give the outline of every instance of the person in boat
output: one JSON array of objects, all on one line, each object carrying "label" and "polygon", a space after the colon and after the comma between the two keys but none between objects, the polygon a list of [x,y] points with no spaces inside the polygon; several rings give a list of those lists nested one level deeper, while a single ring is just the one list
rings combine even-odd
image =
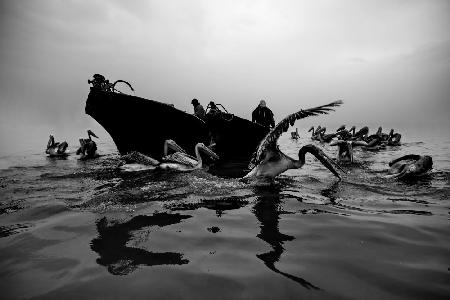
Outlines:
[{"label": "person in boat", "polygon": [[259,104],[256,109],[252,112],[252,122],[257,123],[263,126],[273,128],[275,125],[274,116],[272,112],[266,105],[266,104],[265,100],[261,100]]},{"label": "person in boat", "polygon": [[313,155],[327,168],[336,176],[339,178],[341,177],[334,167],[340,168],[340,166],[329,157],[319,148],[314,145],[310,144],[303,146],[299,151],[298,156],[298,160],[292,158],[281,152],[277,144],[277,140],[282,134],[288,130],[291,124],[300,119],[321,114],[326,114],[334,108],[342,104],[342,101],[338,101],[328,104],[313,108],[302,110],[287,116],[272,129],[261,142],[258,148],[254,154],[249,166],[251,170],[248,174],[244,176],[243,180],[258,179],[269,179],[274,178],[289,169],[300,169],[305,163],[305,156],[307,152]]},{"label": "person in boat", "polygon": [[341,162],[345,161],[348,162],[353,163],[354,159],[353,154],[353,149],[358,146],[365,146],[369,145],[366,142],[362,141],[339,140],[338,140],[330,142],[330,146],[336,146],[338,147],[337,158],[336,156],[337,161],[341,161]]},{"label": "person in boat", "polygon": [[91,137],[99,138],[90,130],[87,130],[88,135],[87,139],[80,138],[79,141],[80,142],[80,146],[76,152],[77,155],[80,155],[80,159],[85,159],[94,158],[98,156],[97,151],[97,146],[95,142],[96,141],[93,141]]},{"label": "person in boat", "polygon": [[207,116],[213,116],[213,117],[218,115],[222,113],[217,106],[213,101],[210,101],[210,102],[207,108]]},{"label": "person in boat", "polygon": [[49,155],[51,157],[61,156],[65,156],[69,154],[66,152],[67,146],[68,148],[68,143],[65,141],[61,143],[59,142],[55,142],[54,137],[55,136],[51,135],[50,134],[49,139],[45,153]]},{"label": "person in boat", "polygon": [[398,158],[393,160],[389,163],[388,178],[411,178],[425,174],[431,170],[433,165],[433,162],[431,157],[427,155],[422,156],[420,155],[410,154]]},{"label": "person in boat", "polygon": [[206,116],[205,111],[203,107],[199,102],[198,100],[194,98],[191,102],[194,108],[194,115],[203,120],[205,117]]},{"label": "person in boat", "polygon": [[128,163],[120,168],[127,171],[145,170],[158,168],[159,169],[170,169],[180,171],[191,171],[203,168],[203,161],[201,155],[203,153],[214,159],[219,159],[219,156],[201,142],[195,145],[195,152],[196,156],[194,157],[186,153],[187,152],[173,140],[166,140],[164,143],[164,156],[160,162],[150,157],[138,152],[133,152],[122,157],[122,158]]}]

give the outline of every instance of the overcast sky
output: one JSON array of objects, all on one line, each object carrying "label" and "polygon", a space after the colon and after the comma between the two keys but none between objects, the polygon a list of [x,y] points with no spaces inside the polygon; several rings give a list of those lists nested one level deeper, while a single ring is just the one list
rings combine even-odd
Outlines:
[{"label": "overcast sky", "polygon": [[30,132],[36,139],[43,135],[45,144],[49,131],[62,134],[94,126],[90,117],[84,114],[84,105],[89,89],[87,81],[94,73],[101,73],[111,80],[123,79],[131,83],[139,96],[175,104],[179,108],[192,113],[191,99],[195,97],[205,106],[211,100],[221,103],[230,111],[247,119],[260,100],[264,98],[278,120],[291,112],[341,99],[346,103],[328,118],[321,117],[320,122],[352,123],[415,122],[430,122],[448,125],[450,106],[450,0],[336,0],[294,1],[166,0],[151,1],[71,0],[9,1],[1,0],[0,5],[0,133],[3,141],[11,132],[24,140]]}]

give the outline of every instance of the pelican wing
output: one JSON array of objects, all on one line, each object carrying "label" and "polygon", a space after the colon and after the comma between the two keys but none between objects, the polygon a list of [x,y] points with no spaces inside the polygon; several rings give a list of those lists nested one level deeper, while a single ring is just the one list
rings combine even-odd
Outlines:
[{"label": "pelican wing", "polygon": [[289,115],[277,124],[265,137],[260,143],[249,164],[249,168],[252,168],[262,161],[266,157],[265,153],[270,150],[276,151],[277,147],[277,141],[280,136],[289,129],[289,127],[294,125],[297,120],[312,116],[323,114],[327,114],[331,111],[334,111],[334,107],[340,106],[343,102],[340,100],[324,105],[304,110],[299,111]]}]

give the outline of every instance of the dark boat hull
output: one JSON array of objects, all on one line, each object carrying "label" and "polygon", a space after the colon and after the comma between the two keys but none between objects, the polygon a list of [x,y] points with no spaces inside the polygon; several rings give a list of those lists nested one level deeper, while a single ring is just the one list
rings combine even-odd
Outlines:
[{"label": "dark boat hull", "polygon": [[135,150],[157,159],[161,158],[163,154],[163,145],[165,140],[172,139],[183,148],[192,154],[196,143],[202,142],[208,146],[212,136],[216,144],[214,151],[221,157],[221,162],[231,159],[239,159],[248,161],[251,155],[256,149],[263,137],[268,133],[269,129],[236,116],[229,114],[225,114],[211,118],[207,118],[206,122],[192,115],[177,109],[167,104],[134,96],[99,90],[92,87],[86,102],[85,112],[95,119],[111,136],[121,154],[125,154]]}]

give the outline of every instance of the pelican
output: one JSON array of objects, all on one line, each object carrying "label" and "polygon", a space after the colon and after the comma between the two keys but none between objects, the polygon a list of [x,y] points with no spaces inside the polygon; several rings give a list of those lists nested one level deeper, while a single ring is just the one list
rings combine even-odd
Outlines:
[{"label": "pelican", "polygon": [[67,147],[68,147],[68,143],[65,141],[61,143],[57,142],[55,142],[54,137],[55,136],[51,135],[50,134],[49,139],[45,153],[47,154],[51,157],[61,157],[69,155],[66,151]]},{"label": "pelican", "polygon": [[364,147],[364,149],[369,150],[380,150],[380,149],[385,147],[384,139],[383,138],[382,127],[379,127],[376,133],[371,135],[366,138],[367,146]]},{"label": "pelican", "polygon": [[92,140],[91,136],[98,138],[91,130],[87,130],[88,135],[88,139],[79,138],[81,139],[79,139],[80,145],[80,146],[76,152],[77,155],[81,155],[79,159],[85,159],[94,158],[98,156],[97,151],[96,153],[97,147],[96,142]]},{"label": "pelican", "polygon": [[[218,155],[216,154],[202,143],[195,144],[195,152],[196,158],[186,153],[184,149],[179,146],[174,140],[166,140],[164,144],[164,155],[161,162],[138,152],[133,152],[123,157],[123,159],[136,161],[138,163],[121,166],[122,169],[128,171],[134,171],[152,169],[170,169],[180,171],[191,171],[203,168],[203,161],[200,152],[202,152],[215,159],[219,159]],[[169,155],[169,150],[176,151]]]},{"label": "pelican", "polygon": [[294,139],[298,139],[299,137],[298,128],[296,128],[296,130],[291,132],[291,138]]},{"label": "pelican", "polygon": [[311,138],[313,140],[319,140],[319,134],[321,130],[321,126],[319,125],[315,130],[313,125],[309,130],[308,131],[308,132],[312,131]]},{"label": "pelican", "polygon": [[357,147],[358,146],[365,146],[369,145],[366,142],[362,141],[352,141],[342,140],[338,140],[330,143],[330,146],[338,146],[337,161],[348,161],[352,163],[353,163],[354,160],[353,155],[353,148]]},{"label": "pelican", "polygon": [[402,137],[400,133],[394,133],[394,129],[391,129],[387,142],[388,145],[391,146],[398,146],[402,143],[400,143],[401,137]]},{"label": "pelican", "polygon": [[295,121],[304,118],[321,114],[326,114],[330,111],[333,111],[333,107],[336,107],[342,104],[342,101],[336,101],[329,104],[317,107],[299,111],[288,116],[276,125],[266,136],[261,142],[258,148],[254,154],[249,166],[251,170],[243,179],[275,178],[275,177],[289,169],[300,169],[305,163],[305,153],[312,153],[316,158],[336,176],[340,178],[339,174],[333,166],[341,168],[319,148],[314,145],[310,144],[303,146],[298,152],[299,160],[294,159],[281,152],[276,142],[283,132],[287,131],[290,124],[293,125]]},{"label": "pelican", "polygon": [[338,135],[336,133],[326,134],[325,135],[326,129],[326,127],[323,127],[318,134],[320,142],[327,143],[332,142],[330,141]]},{"label": "pelican", "polygon": [[347,140],[351,139],[353,135],[355,130],[355,126],[352,126],[349,130],[345,129],[345,125],[343,125],[337,129],[336,133],[337,137],[338,135],[340,140]]},{"label": "pelican", "polygon": [[369,132],[369,128],[367,126],[363,126],[359,131],[355,133],[355,129],[353,129],[352,139],[355,140],[362,140],[366,139]]},{"label": "pelican", "polygon": [[427,155],[422,156],[413,154],[409,154],[393,160],[389,163],[388,178],[409,178],[425,174],[432,169],[433,162],[431,157]]}]

